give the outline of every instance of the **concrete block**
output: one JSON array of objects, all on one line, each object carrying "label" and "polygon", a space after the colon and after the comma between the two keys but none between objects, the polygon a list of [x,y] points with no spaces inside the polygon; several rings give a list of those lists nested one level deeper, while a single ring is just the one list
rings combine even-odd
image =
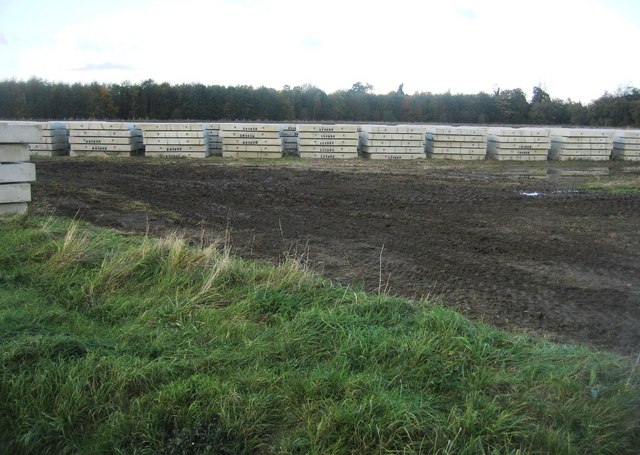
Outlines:
[{"label": "concrete block", "polygon": [[538,137],[542,138],[550,136],[550,130],[546,128],[515,128],[493,127],[488,127],[487,130],[487,135],[491,136],[506,137],[524,137],[531,138]]},{"label": "concrete block", "polygon": [[0,163],[5,162],[15,162],[28,161],[30,156],[29,145],[25,143],[21,143],[19,144],[0,144]]},{"label": "concrete block", "polygon": [[569,138],[582,138],[580,137],[589,138],[611,138],[614,134],[614,130],[599,129],[577,128],[558,128],[550,130],[550,136],[557,136]]},{"label": "concrete block", "polygon": [[401,141],[381,140],[369,138],[363,138],[360,142],[360,146],[383,147],[420,147],[424,148],[424,141]]},{"label": "concrete block", "polygon": [[9,215],[22,214],[27,212],[28,205],[25,201],[21,203],[8,203],[0,204],[0,216]]},{"label": "concrete block", "polygon": [[299,124],[298,129],[299,133],[356,133],[356,138],[358,131],[358,125],[339,125],[341,124],[334,125],[312,124]]},{"label": "concrete block", "polygon": [[365,137],[378,140],[384,140],[407,141],[424,141],[426,136],[419,134],[403,134],[381,133],[377,133],[375,134],[366,134]]},{"label": "concrete block", "polygon": [[282,152],[261,152],[257,151],[253,152],[241,152],[227,151],[223,151],[221,155],[225,158],[236,158],[259,159],[275,159],[282,158]]},{"label": "concrete block", "polygon": [[625,137],[621,137],[619,136],[615,138],[614,139],[613,143],[618,145],[621,146],[626,146],[630,145],[634,146],[636,145],[640,145],[640,138]]},{"label": "concrete block", "polygon": [[358,153],[338,153],[340,152],[332,153],[310,152],[305,152],[301,151],[299,155],[303,159],[351,159],[358,158]]},{"label": "concrete block", "polygon": [[8,183],[0,185],[0,203],[14,203],[31,202],[31,185],[28,183]]},{"label": "concrete block", "polygon": [[43,144],[33,143],[28,145],[31,152],[32,151],[66,151],[70,145],[68,143],[62,144]]},{"label": "concrete block", "polygon": [[507,155],[501,155],[489,156],[489,159],[500,161],[544,161],[548,160],[547,155],[520,155],[516,154],[512,155],[505,154]]},{"label": "concrete block", "polygon": [[479,148],[446,148],[436,147],[431,149],[427,149],[427,155],[435,154],[454,155],[472,155],[484,157],[486,154],[486,150]]},{"label": "concrete block", "polygon": [[428,134],[436,135],[455,136],[486,136],[487,132],[487,128],[477,127],[459,127],[437,126],[427,126],[426,129]]},{"label": "concrete block", "polygon": [[487,146],[487,142],[473,141],[446,141],[435,140],[431,141],[427,141],[424,145],[428,148],[475,148],[485,150]]},{"label": "concrete block", "polygon": [[24,183],[36,181],[36,175],[35,164],[31,163],[11,163],[7,164],[0,164],[0,184],[13,183]]},{"label": "concrete block", "polygon": [[204,128],[204,129],[213,131],[216,130],[220,130],[220,123],[204,123],[202,124]]},{"label": "concrete block", "polygon": [[427,133],[426,138],[427,141],[448,142],[473,142],[486,143],[486,136],[482,135],[448,135],[442,134],[434,135],[436,134]]}]

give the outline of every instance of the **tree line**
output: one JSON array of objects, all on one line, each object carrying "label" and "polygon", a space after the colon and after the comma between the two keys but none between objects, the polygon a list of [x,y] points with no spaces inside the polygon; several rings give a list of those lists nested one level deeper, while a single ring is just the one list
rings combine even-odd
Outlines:
[{"label": "tree line", "polygon": [[372,85],[356,81],[351,88],[328,94],[313,85],[287,86],[280,90],[265,87],[205,85],[196,83],[175,85],[147,80],[140,83],[102,84],[96,82],[89,84],[51,82],[33,78],[27,81],[9,80],[0,81],[0,119],[55,120],[168,120],[235,121],[331,121],[342,122],[357,121],[399,123],[502,124],[575,125],[617,127],[640,127],[640,89],[632,87],[621,88],[614,93],[607,93],[589,104],[553,98],[540,87],[534,87],[530,102],[522,88],[497,90],[492,93],[462,94],[421,92],[410,95],[404,93],[402,84],[394,91],[387,94],[374,94]]}]

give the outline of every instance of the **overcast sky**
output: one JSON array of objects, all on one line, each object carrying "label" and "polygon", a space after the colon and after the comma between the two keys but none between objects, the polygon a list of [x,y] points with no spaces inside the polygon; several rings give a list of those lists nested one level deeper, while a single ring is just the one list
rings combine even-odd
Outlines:
[{"label": "overcast sky", "polygon": [[103,1],[81,0],[0,0],[0,79],[36,77],[51,81],[76,82],[139,82],[149,78],[158,82],[281,87],[312,84],[328,92],[350,88],[354,82],[371,83],[376,93],[388,93],[403,83],[405,93],[428,92],[474,93],[521,87],[530,98],[534,86],[542,86],[552,97],[587,102],[623,86],[640,86],[640,0],[445,0],[441,1],[417,0],[321,0],[115,0]]}]

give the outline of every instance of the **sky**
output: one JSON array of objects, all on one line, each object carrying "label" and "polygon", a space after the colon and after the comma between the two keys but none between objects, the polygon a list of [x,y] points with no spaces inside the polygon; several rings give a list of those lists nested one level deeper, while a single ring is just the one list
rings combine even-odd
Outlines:
[{"label": "sky", "polygon": [[587,103],[607,93],[627,86],[640,87],[640,1],[636,0],[367,0],[116,0],[104,1],[82,0],[0,0],[0,80],[38,78],[53,82],[137,83],[151,78],[157,82],[282,88],[311,84],[329,93],[350,88],[356,82],[371,84],[376,94],[396,91],[401,83],[405,93],[473,93],[520,88],[531,98],[534,85],[543,88],[551,97]]}]

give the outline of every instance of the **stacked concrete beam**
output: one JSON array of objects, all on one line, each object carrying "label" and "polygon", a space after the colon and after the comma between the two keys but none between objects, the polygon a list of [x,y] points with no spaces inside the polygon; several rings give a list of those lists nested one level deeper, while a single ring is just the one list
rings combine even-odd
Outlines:
[{"label": "stacked concrete beam", "polygon": [[145,155],[153,157],[189,157],[202,158],[210,156],[209,134],[202,123],[148,123],[139,125],[143,134],[145,150]]},{"label": "stacked concrete beam", "polygon": [[65,124],[61,122],[46,122],[38,124],[41,125],[41,139],[37,142],[33,142],[29,144],[30,151],[32,156],[63,156],[69,154],[69,147],[68,130]]},{"label": "stacked concrete beam", "polygon": [[280,133],[280,126],[276,124],[236,123],[226,123],[220,125],[220,134],[222,138],[222,156],[230,158],[281,158],[283,155],[283,143]]},{"label": "stacked concrete beam", "polygon": [[298,132],[297,125],[293,124],[285,124],[281,125],[281,129],[280,134],[283,140],[284,154],[286,156],[298,156]]},{"label": "stacked concrete beam", "polygon": [[487,157],[491,159],[500,160],[539,161],[544,161],[548,159],[548,155],[551,145],[549,130],[542,128],[489,128],[487,138]]},{"label": "stacked concrete beam", "polygon": [[636,161],[640,161],[640,130],[622,130],[616,132],[614,136],[612,158],[617,160]]},{"label": "stacked concrete beam", "polygon": [[209,144],[209,151],[211,156],[222,156],[222,139],[220,135],[220,123],[205,123],[204,127],[208,134]]},{"label": "stacked concrete beam", "polygon": [[298,150],[301,158],[336,159],[342,159],[357,158],[358,154],[359,134],[357,125],[333,125],[311,124],[300,124],[298,127]]},{"label": "stacked concrete beam", "polygon": [[142,154],[144,149],[142,131],[132,123],[116,122],[74,122],[69,124],[70,156],[117,157],[132,156]]},{"label": "stacked concrete beam", "polygon": [[474,127],[429,126],[428,125],[426,136],[426,153],[429,158],[440,159],[469,160],[482,160],[486,158],[487,138],[486,128]]},{"label": "stacked concrete beam", "polygon": [[386,159],[390,160],[407,159],[414,159],[425,158],[425,141],[426,127],[408,126],[363,126],[360,136],[360,151],[365,158],[374,159]]},{"label": "stacked concrete beam", "polygon": [[29,143],[38,143],[42,136],[42,125],[5,122],[0,124],[0,215],[23,213],[27,211],[28,204],[31,200],[31,182],[35,181],[35,164],[27,162],[30,156]]},{"label": "stacked concrete beam", "polygon": [[566,128],[556,129],[551,131],[551,147],[549,155],[549,159],[562,161],[573,160],[605,161],[610,159],[613,146],[613,131],[609,130]]}]

